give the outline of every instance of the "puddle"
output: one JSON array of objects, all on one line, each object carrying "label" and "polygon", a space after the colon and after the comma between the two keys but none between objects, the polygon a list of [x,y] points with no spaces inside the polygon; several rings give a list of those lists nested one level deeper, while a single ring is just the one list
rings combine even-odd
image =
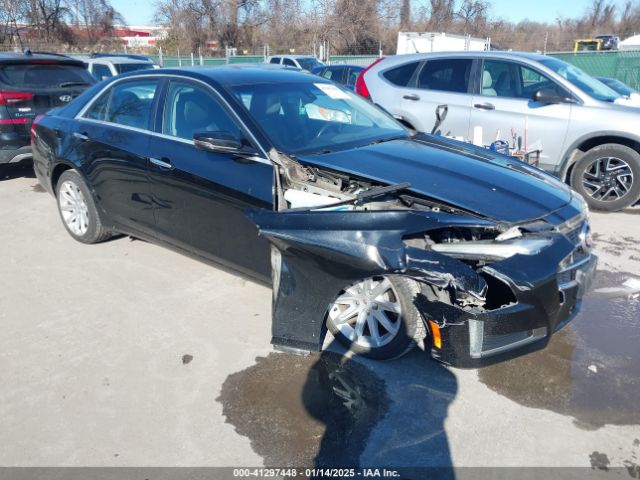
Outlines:
[{"label": "puddle", "polygon": [[266,357],[257,357],[255,365],[229,376],[224,383],[218,401],[222,403],[225,420],[234,426],[238,433],[249,438],[254,451],[263,457],[266,466],[356,466],[372,429],[385,415],[390,403],[385,393],[384,382],[364,365],[331,352],[302,357],[279,353],[271,353]]},{"label": "puddle", "polygon": [[46,190],[38,183],[31,186],[33,192],[46,193]]},{"label": "puddle", "polygon": [[545,349],[479,370],[479,379],[493,390],[525,406],[546,409],[574,417],[576,425],[586,429],[599,428],[606,424],[628,425],[640,423],[640,378],[638,374],[640,363],[640,299],[618,298],[609,298],[593,290],[606,287],[618,287],[633,274],[598,271],[593,288],[584,300],[581,311],[569,325],[555,335]]}]

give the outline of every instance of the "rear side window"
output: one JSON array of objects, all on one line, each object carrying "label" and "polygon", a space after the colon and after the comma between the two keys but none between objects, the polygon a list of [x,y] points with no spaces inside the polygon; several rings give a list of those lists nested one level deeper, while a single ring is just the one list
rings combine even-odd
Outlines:
[{"label": "rear side window", "polygon": [[280,57],[273,57],[270,61],[271,64],[279,64],[280,62]]},{"label": "rear side window", "polygon": [[120,83],[111,88],[98,99],[84,115],[88,118],[148,130],[152,104],[158,84],[158,80],[149,80],[145,80]]},{"label": "rear side window", "polygon": [[347,82],[348,85],[354,85],[361,71],[362,70],[353,70],[353,69],[349,71]]},{"label": "rear side window", "polygon": [[431,60],[426,63],[422,69],[418,77],[418,88],[431,90],[435,90],[460,93],[468,93],[469,81],[472,63],[471,59],[442,59],[440,60]]},{"label": "rear side window", "polygon": [[404,87],[408,85],[411,79],[419,64],[419,62],[413,62],[393,68],[384,72],[383,75],[388,81],[395,85]]},{"label": "rear side window", "polygon": [[344,68],[333,68],[331,69],[326,69],[322,75],[324,78],[338,82],[342,81],[343,74],[344,72]]},{"label": "rear side window", "polygon": [[56,64],[10,64],[0,67],[0,81],[7,85],[18,87],[49,88],[62,88],[86,84],[93,84],[95,81],[84,67],[80,66]]}]

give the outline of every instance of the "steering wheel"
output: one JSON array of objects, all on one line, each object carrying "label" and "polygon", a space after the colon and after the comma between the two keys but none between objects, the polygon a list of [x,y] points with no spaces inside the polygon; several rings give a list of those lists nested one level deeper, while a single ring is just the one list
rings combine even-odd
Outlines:
[{"label": "steering wheel", "polygon": [[315,135],[313,139],[314,140],[318,139],[321,136],[328,130],[333,127],[337,127],[340,129],[342,128],[344,124],[333,122],[328,122],[327,124],[321,127]]}]

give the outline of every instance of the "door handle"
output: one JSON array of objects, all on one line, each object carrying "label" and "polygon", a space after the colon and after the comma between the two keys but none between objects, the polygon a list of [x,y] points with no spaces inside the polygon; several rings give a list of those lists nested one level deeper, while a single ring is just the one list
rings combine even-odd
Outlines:
[{"label": "door handle", "polygon": [[409,100],[416,101],[420,100],[420,96],[416,94],[406,94],[408,95],[404,95],[403,98]]},{"label": "door handle", "polygon": [[478,109],[487,110],[495,110],[495,106],[492,104],[487,102],[485,103],[474,104],[474,108]]},{"label": "door handle", "polygon": [[162,159],[152,158],[149,159],[151,163],[162,168],[167,169],[173,169],[174,167],[168,159],[163,157]]},{"label": "door handle", "polygon": [[73,137],[77,139],[82,141],[86,141],[89,140],[89,136],[85,133],[73,132]]}]

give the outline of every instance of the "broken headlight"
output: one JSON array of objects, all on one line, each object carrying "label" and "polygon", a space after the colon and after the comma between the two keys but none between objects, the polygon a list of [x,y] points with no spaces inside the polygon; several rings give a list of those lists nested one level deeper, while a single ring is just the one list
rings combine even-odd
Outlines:
[{"label": "broken headlight", "polygon": [[518,254],[523,255],[534,255],[540,252],[543,248],[547,247],[551,244],[551,240],[546,238],[518,238],[501,241],[495,240],[464,241],[449,243],[438,243],[431,245],[432,249],[437,252],[461,259],[495,261],[502,260]]}]

